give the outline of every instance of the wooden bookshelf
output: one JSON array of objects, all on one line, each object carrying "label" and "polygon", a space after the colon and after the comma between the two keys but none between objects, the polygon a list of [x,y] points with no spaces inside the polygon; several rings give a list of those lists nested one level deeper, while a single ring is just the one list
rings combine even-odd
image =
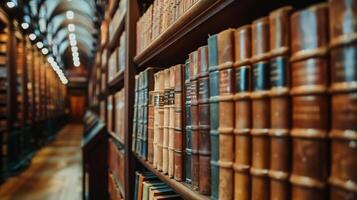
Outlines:
[{"label": "wooden bookshelf", "polygon": [[111,137],[117,142],[120,144],[124,146],[124,144],[125,146],[124,141],[121,141],[123,140],[119,138],[114,132],[110,131],[108,131],[108,132],[110,136]]},{"label": "wooden bookshelf", "polygon": [[123,89],[124,83],[123,85],[124,81],[124,72],[118,72],[114,75],[113,79],[108,82],[109,93],[112,94],[121,89],[122,87]]},{"label": "wooden bookshelf", "polygon": [[191,189],[189,185],[188,185],[183,182],[179,182],[165,175],[158,171],[149,163],[145,161],[134,153],[132,153],[139,162],[147,169],[155,174],[160,180],[164,182],[168,185],[185,199],[188,200],[208,200],[211,198],[208,196],[202,195],[198,193],[199,192],[192,189]]},{"label": "wooden bookshelf", "polygon": [[112,37],[108,44],[108,48],[112,51],[117,45],[119,40],[120,35],[123,31],[125,26],[126,18],[126,10],[124,10],[120,15],[119,19],[119,23],[115,29],[113,39]]}]

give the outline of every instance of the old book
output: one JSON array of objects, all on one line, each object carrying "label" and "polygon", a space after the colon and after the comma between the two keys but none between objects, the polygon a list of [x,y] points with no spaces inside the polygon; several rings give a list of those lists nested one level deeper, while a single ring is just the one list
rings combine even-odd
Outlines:
[{"label": "old book", "polygon": [[166,187],[156,188],[154,187],[150,189],[149,200],[154,200],[156,196],[167,195],[171,194],[175,194],[173,190],[167,186]]},{"label": "old book", "polygon": [[175,77],[175,66],[171,67],[170,66],[169,73],[170,71],[169,82],[169,93],[168,100],[169,114],[168,135],[168,174],[170,178],[174,178],[174,146],[175,140],[174,142],[175,124],[175,82],[176,84]]},{"label": "old book", "polygon": [[162,195],[154,197],[154,200],[182,200],[182,198],[177,194],[168,194],[166,195]]},{"label": "old book", "polygon": [[217,66],[218,66],[217,38],[217,34],[209,36],[208,41],[208,48],[209,70],[209,93],[210,113],[216,113],[210,115],[210,131],[211,153],[211,199],[218,200],[219,173],[219,168],[218,164],[219,156],[219,150],[218,121],[219,123],[218,117],[219,109],[218,105],[219,87],[219,74]]},{"label": "old book", "polygon": [[149,163],[153,163],[154,148],[153,144],[154,136],[154,99],[155,91],[149,91],[148,104],[148,129],[147,154],[147,159]]},{"label": "old book", "polygon": [[241,27],[236,30],[234,35],[235,39],[235,60],[234,64],[235,72],[235,93],[234,97],[235,105],[235,125],[234,129],[235,155],[233,167],[234,171],[234,199],[250,200],[251,196],[251,178],[250,174],[251,160],[251,134],[252,120],[250,92],[251,92],[251,64],[250,60],[251,56],[251,25],[246,25]]},{"label": "old book", "polygon": [[184,180],[183,179],[183,158],[184,144],[183,146],[184,138],[184,127],[183,129],[184,119],[183,105],[184,91],[183,89],[184,85],[184,70],[183,65],[179,64],[175,66],[174,67],[175,82],[174,89],[175,96],[174,103],[174,142],[173,147],[174,145],[174,176],[175,180],[180,181]]},{"label": "old book", "polygon": [[114,117],[114,111],[113,113],[114,109],[113,106],[114,104],[115,106],[114,101],[113,95],[109,95],[107,99],[107,120],[108,118],[107,127],[108,132],[113,132],[114,128],[113,129],[114,124],[113,121],[115,120]]},{"label": "old book", "polygon": [[191,147],[192,151],[191,160],[191,171],[192,185],[194,190],[198,190],[199,186],[199,150],[199,133],[198,124],[199,120],[198,103],[198,60],[197,51],[195,51],[189,54],[190,74],[190,87],[191,105],[190,109],[191,113]]},{"label": "old book", "polygon": [[356,107],[357,103],[356,98],[357,90],[357,72],[356,67],[357,53],[357,43],[356,36],[357,32],[356,19],[356,1],[347,1],[329,0],[330,38],[330,63],[331,85],[330,90],[332,94],[331,120],[332,124],[331,130],[329,134],[331,141],[330,159],[331,163],[329,180],[330,186],[330,199],[334,200],[343,199],[357,199],[357,178],[354,170],[357,165],[357,158],[356,160],[357,150],[356,146],[357,138],[357,125],[356,127],[357,112]]},{"label": "old book", "polygon": [[328,173],[328,163],[327,159],[328,147],[329,109],[328,104],[328,62],[327,58],[328,46],[328,16],[326,4],[318,4],[301,11],[294,13],[291,17],[291,40],[293,41],[291,47],[291,79],[292,85],[291,89],[292,101],[292,127],[291,131],[292,141],[292,170],[290,178],[292,185],[292,199],[327,199],[326,185]]},{"label": "old book", "polygon": [[155,74],[156,75],[155,80],[156,95],[154,97],[155,104],[154,117],[154,147],[155,149],[155,142],[156,144],[156,153],[154,149],[154,160],[155,160],[155,156],[157,157],[156,162],[156,166],[159,171],[162,171],[163,167],[163,140],[164,118],[164,71],[160,71]]},{"label": "old book", "polygon": [[269,73],[270,69],[269,56],[269,20],[267,16],[254,21],[252,24],[252,79],[253,86],[251,95],[252,101],[252,127],[251,131],[252,139],[252,164],[251,168],[252,182],[252,199],[262,199],[270,196],[269,178],[268,175],[270,164],[270,142],[268,133],[270,125],[270,99],[268,95],[269,93]]},{"label": "old book", "polygon": [[125,89],[122,89],[115,94],[115,111],[116,109],[115,116],[115,134],[118,135],[119,139],[122,141],[124,141],[125,134],[124,127],[124,118],[125,110],[124,112],[125,96]]},{"label": "old book", "polygon": [[270,138],[270,168],[269,175],[271,179],[270,182],[270,199],[277,199],[286,200],[290,199],[290,186],[289,181],[290,165],[291,161],[290,156],[291,155],[290,151],[291,143],[289,135],[290,135],[291,121],[291,99],[289,93],[290,81],[289,74],[290,70],[289,66],[290,46],[290,15],[293,7],[287,6],[274,11],[270,13],[269,17],[270,35],[270,52],[271,56],[270,61],[270,89],[269,93],[270,97],[270,104],[271,108],[270,113],[270,128],[269,132]]},{"label": "old book", "polygon": [[198,125],[198,129],[199,153],[199,161],[200,165],[199,172],[199,192],[202,194],[209,195],[210,193],[211,180],[210,171],[210,159],[211,155],[210,140],[210,117],[209,94],[209,80],[208,57],[208,46],[203,46],[197,49],[198,63]]},{"label": "old book", "polygon": [[138,155],[141,156],[143,135],[143,119],[144,121],[143,112],[143,86],[144,84],[143,77],[144,79],[142,71],[138,76],[138,93],[137,112],[137,117],[136,124],[137,122],[136,141],[136,150],[135,150]]},{"label": "old book", "polygon": [[162,186],[166,184],[159,180],[153,180],[151,181],[147,181],[143,182],[143,189],[142,200],[148,200],[149,198],[149,191],[151,187]]},{"label": "old book", "polygon": [[234,103],[233,99],[234,93],[234,71],[233,67],[234,57],[234,29],[228,29],[221,32],[217,35],[218,63],[219,77],[219,94],[218,98],[219,110],[219,125],[218,129],[219,135],[219,177],[220,181],[219,186],[219,199],[233,199],[233,186],[234,184],[233,175],[234,147],[234,136],[233,132],[234,126]]},{"label": "old book", "polygon": [[170,69],[165,69],[164,71],[163,69],[164,83],[164,113],[163,118],[164,116],[163,134],[162,153],[163,154],[162,159],[162,170],[164,174],[168,173],[169,159],[168,161],[169,155],[168,149],[169,137],[169,132],[170,112],[169,98],[170,92]]},{"label": "old book", "polygon": [[132,151],[136,153],[137,136],[138,120],[138,112],[139,94],[139,75],[136,75],[135,78],[135,100],[134,105],[133,120],[132,137]]},{"label": "old book", "polygon": [[190,73],[190,59],[187,59],[185,63],[184,70],[185,70],[184,75],[185,84],[184,88],[185,92],[185,98],[184,96],[185,102],[185,132],[186,130],[185,139],[185,150],[186,154],[185,159],[185,180],[188,184],[192,183],[191,169],[191,157],[192,153],[191,134],[191,94]]}]

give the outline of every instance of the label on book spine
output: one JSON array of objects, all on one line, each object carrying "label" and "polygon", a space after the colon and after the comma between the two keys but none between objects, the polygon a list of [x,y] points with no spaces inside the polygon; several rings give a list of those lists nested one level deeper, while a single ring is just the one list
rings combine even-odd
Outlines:
[{"label": "label on book spine", "polygon": [[287,87],[288,69],[289,62],[288,57],[284,56],[280,56],[275,58],[274,57],[271,61],[270,66],[270,86],[273,87]]},{"label": "label on book spine", "polygon": [[159,92],[158,91],[154,97],[154,100],[155,106],[163,106],[165,102],[163,101],[165,100],[164,95],[161,91],[161,93]]},{"label": "label on book spine", "polygon": [[253,87],[254,91],[258,91],[267,90],[269,89],[269,70],[270,66],[269,62],[265,61],[260,61],[262,62],[255,63],[253,66]]},{"label": "label on book spine", "polygon": [[248,92],[250,89],[250,66],[242,66],[238,68],[237,67],[235,74],[235,91],[236,93],[241,92]]}]

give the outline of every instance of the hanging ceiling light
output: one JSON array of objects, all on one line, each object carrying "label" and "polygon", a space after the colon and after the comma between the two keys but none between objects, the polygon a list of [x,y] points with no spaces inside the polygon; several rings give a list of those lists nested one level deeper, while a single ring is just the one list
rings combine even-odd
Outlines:
[{"label": "hanging ceiling light", "polygon": [[29,24],[25,22],[24,21],[21,25],[21,27],[25,30],[27,30],[29,28]]},{"label": "hanging ceiling light", "polygon": [[73,19],[74,17],[74,12],[70,10],[66,12],[66,15],[67,19]]},{"label": "hanging ceiling light", "polygon": [[68,29],[70,32],[74,32],[75,30],[75,25],[73,24],[68,24]]},{"label": "hanging ceiling light", "polygon": [[41,49],[43,47],[43,43],[40,41],[36,43],[36,46]]},{"label": "hanging ceiling light", "polygon": [[44,48],[41,50],[44,55],[47,55],[49,51],[48,50],[47,48]]},{"label": "hanging ceiling light", "polygon": [[10,8],[10,9],[15,7],[17,5],[12,1],[10,1],[6,3],[7,7]]},{"label": "hanging ceiling light", "polygon": [[36,39],[36,35],[33,33],[32,33],[28,35],[30,36],[29,37],[31,41],[34,41]]}]

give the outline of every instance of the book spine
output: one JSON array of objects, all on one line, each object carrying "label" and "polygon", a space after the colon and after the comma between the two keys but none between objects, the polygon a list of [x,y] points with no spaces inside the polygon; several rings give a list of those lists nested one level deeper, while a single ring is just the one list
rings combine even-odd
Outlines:
[{"label": "book spine", "polygon": [[143,112],[142,114],[143,108],[143,86],[143,75],[142,71],[139,75],[138,88],[138,95],[137,118],[137,129],[136,140],[137,140],[136,147],[136,152],[141,158],[142,156],[141,152],[142,144],[143,124]]},{"label": "book spine", "polygon": [[169,82],[169,90],[170,88],[168,100],[169,110],[169,123],[168,128],[169,126],[168,139],[168,174],[170,178],[174,178],[174,143],[175,123],[175,81],[175,66],[174,66],[169,69],[170,71]]},{"label": "book spine", "polygon": [[163,76],[163,72],[157,72],[155,75],[155,88],[156,90],[154,98],[155,105],[154,110],[154,161],[153,166],[157,168],[160,172],[162,169],[162,150],[163,136],[164,114],[164,91],[163,87],[164,81]]},{"label": "book spine", "polygon": [[190,86],[191,92],[190,90],[191,100],[191,146],[192,150],[191,161],[191,170],[192,182],[192,186],[194,190],[198,190],[199,186],[199,152],[199,131],[198,126],[199,118],[198,120],[199,115],[198,108],[198,62],[197,51],[194,51],[189,55],[190,59]]},{"label": "book spine", "polygon": [[133,120],[133,125],[132,142],[132,150],[135,154],[136,152],[136,146],[137,140],[136,136],[137,132],[137,122],[138,116],[137,118],[138,110],[138,104],[139,98],[138,100],[138,95],[139,81],[138,83],[139,76],[135,76],[135,98]]},{"label": "book spine", "polygon": [[[328,164],[327,158],[328,148],[327,132],[329,127],[328,85],[328,66],[327,57],[328,37],[327,22],[328,16],[326,4],[319,4],[295,13],[291,17],[291,38],[293,42],[291,47],[292,51],[291,60],[291,70],[292,86],[291,90],[292,98],[292,127],[291,131],[292,141],[292,170],[290,178],[292,185],[292,199],[327,199],[327,194],[326,187]],[[306,18],[310,19],[307,24]]]},{"label": "book spine", "polygon": [[234,129],[235,155],[233,167],[234,171],[234,195],[235,199],[249,200],[251,197],[251,178],[250,174],[251,160],[251,136],[250,132],[252,123],[251,102],[250,96],[251,88],[251,65],[250,61],[251,55],[251,25],[247,25],[239,28],[235,31],[235,61],[234,65],[235,71],[235,93],[234,97],[235,107],[235,125]]},{"label": "book spine", "polygon": [[[341,199],[357,199],[357,179],[355,175],[355,168],[357,161],[356,157],[357,153],[356,143],[357,141],[357,125],[356,127],[357,112],[356,108],[357,102],[356,96],[357,92],[356,88],[357,78],[357,67],[356,60],[357,56],[356,33],[356,18],[351,16],[357,16],[355,6],[355,2],[353,5],[345,1],[329,0],[330,30],[330,65],[331,83],[330,90],[332,95],[331,104],[331,112],[332,126],[329,135],[331,139],[331,151],[330,156],[331,164],[331,168],[329,180],[330,186],[330,199],[334,200]],[[352,41],[346,38],[354,38]]]},{"label": "book spine", "polygon": [[270,187],[268,173],[270,165],[270,142],[268,133],[270,125],[270,99],[268,95],[269,93],[269,76],[270,64],[268,59],[269,51],[269,21],[267,17],[263,17],[253,22],[252,27],[252,76],[253,87],[251,95],[252,101],[252,127],[251,131],[252,139],[252,164],[251,168],[252,182],[252,199],[260,199],[270,197]]},{"label": "book spine", "polygon": [[290,83],[289,76],[289,72],[290,32],[289,34],[290,20],[290,15],[292,11],[292,7],[286,6],[270,13],[269,17],[270,35],[270,53],[272,57],[270,59],[270,90],[269,92],[271,104],[270,117],[270,128],[269,133],[271,142],[270,149],[270,169],[269,173],[270,181],[270,199],[290,199],[290,189],[289,178],[291,160],[290,159],[291,152],[290,154],[291,141],[289,135],[290,135],[291,121],[291,98],[289,94],[289,89]]},{"label": "book spine", "polygon": [[154,141],[153,143],[154,129],[154,95],[155,95],[154,91],[149,91],[148,106],[148,132],[147,151],[147,159],[149,163],[153,163],[153,153],[154,145],[153,147]]},{"label": "book spine", "polygon": [[149,96],[148,87],[148,81],[150,73],[148,72],[153,69],[151,68],[147,68],[143,73],[143,80],[142,99],[142,120],[143,118],[142,125],[142,130],[143,128],[142,137],[142,142],[141,153],[144,160],[148,159],[147,158],[147,151],[148,133],[148,94]]},{"label": "book spine", "polygon": [[234,182],[233,177],[233,168],[234,150],[234,137],[233,133],[234,125],[234,104],[233,100],[234,90],[234,71],[233,67],[234,53],[234,39],[233,35],[234,31],[233,29],[227,29],[227,30],[220,32],[217,36],[218,55],[219,83],[219,95],[218,99],[219,111],[219,126],[218,130],[219,134],[219,177],[220,181],[219,186],[219,199],[225,200],[226,199],[233,199],[233,188]]},{"label": "book spine", "polygon": [[184,118],[183,106],[182,104],[184,95],[183,84],[184,70],[182,65],[176,65],[174,70],[175,74],[175,86],[174,90],[175,94],[174,107],[175,114],[174,129],[174,176],[175,180],[180,181],[184,180],[183,179],[183,148],[184,132],[183,125],[185,121]]},{"label": "book spine", "polygon": [[191,95],[190,74],[190,61],[188,58],[185,63],[185,115],[185,125],[186,135],[185,142],[186,150],[185,148],[186,153],[185,160],[185,173],[185,181],[190,184],[192,183],[191,168],[191,157],[192,153],[191,136]]},{"label": "book spine", "polygon": [[219,109],[218,105],[219,87],[219,74],[217,66],[218,64],[217,40],[217,35],[213,35],[208,38],[208,45],[209,67],[209,93],[210,113],[212,113],[210,116],[210,131],[211,153],[211,200],[218,200],[219,175],[219,168],[218,164],[219,156],[219,146],[218,123],[218,117]]},{"label": "book spine", "polygon": [[199,172],[199,191],[201,194],[208,195],[210,194],[211,177],[210,174],[210,159],[211,155],[210,142],[210,117],[209,94],[209,81],[208,58],[208,46],[203,46],[198,49],[198,109],[199,117],[198,115],[199,141],[199,161],[200,165]]},{"label": "book spine", "polygon": [[164,81],[164,117],[163,136],[162,151],[163,149],[162,155],[163,153],[162,162],[162,170],[164,174],[167,174],[168,172],[168,164],[169,166],[168,156],[169,128],[170,117],[169,113],[170,109],[169,101],[170,89],[169,82],[170,84],[170,69],[167,69],[163,71]]}]

